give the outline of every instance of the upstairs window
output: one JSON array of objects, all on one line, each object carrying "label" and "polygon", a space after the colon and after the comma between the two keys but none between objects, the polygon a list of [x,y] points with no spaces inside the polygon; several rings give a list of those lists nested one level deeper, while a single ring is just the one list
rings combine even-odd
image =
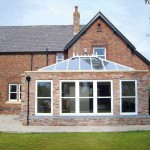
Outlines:
[{"label": "upstairs window", "polygon": [[101,25],[99,23],[97,26],[97,30],[98,32],[101,31]]},{"label": "upstairs window", "polygon": [[9,84],[9,101],[21,101],[21,84]]},{"label": "upstairs window", "polygon": [[64,60],[64,54],[62,53],[57,53],[56,56],[56,63],[60,62]]},{"label": "upstairs window", "polygon": [[101,58],[104,59],[106,59],[106,52],[105,48],[101,47],[95,47],[93,51],[94,55],[96,55]]}]

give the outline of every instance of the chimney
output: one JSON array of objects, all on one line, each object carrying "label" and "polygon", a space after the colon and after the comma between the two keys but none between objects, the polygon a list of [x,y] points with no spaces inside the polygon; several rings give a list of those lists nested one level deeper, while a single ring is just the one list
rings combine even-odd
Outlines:
[{"label": "chimney", "polygon": [[73,34],[75,35],[79,33],[80,29],[80,13],[78,11],[78,6],[75,6],[75,12],[73,14]]}]

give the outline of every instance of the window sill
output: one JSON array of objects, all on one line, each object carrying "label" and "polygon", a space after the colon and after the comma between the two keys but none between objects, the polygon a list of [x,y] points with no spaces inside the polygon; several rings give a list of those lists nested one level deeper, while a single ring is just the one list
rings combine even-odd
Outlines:
[{"label": "window sill", "polygon": [[21,101],[7,101],[6,104],[21,104]]}]

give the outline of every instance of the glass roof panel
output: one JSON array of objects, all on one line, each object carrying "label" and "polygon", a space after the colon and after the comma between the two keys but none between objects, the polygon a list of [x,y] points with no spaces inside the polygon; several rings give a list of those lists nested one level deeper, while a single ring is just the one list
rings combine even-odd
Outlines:
[{"label": "glass roof panel", "polygon": [[114,63],[112,62],[107,61],[103,61],[105,69],[106,70],[117,70],[117,69]]},{"label": "glass roof panel", "polygon": [[68,60],[64,60],[66,61],[62,61],[56,64],[56,66],[55,70],[67,70],[67,66]]},{"label": "glass roof panel", "polygon": [[45,67],[39,70],[54,70],[56,65],[54,65],[56,64]]},{"label": "glass roof panel", "polygon": [[104,70],[102,62],[102,60],[98,58],[94,57],[92,59],[91,57],[93,70]]},{"label": "glass roof panel", "polygon": [[91,64],[90,57],[80,57],[80,70],[91,70]]},{"label": "glass roof panel", "polygon": [[134,70],[132,68],[128,68],[128,67],[117,64],[116,67],[117,65],[118,70]]},{"label": "glass roof panel", "polygon": [[69,61],[68,68],[68,70],[79,70],[79,58],[77,57],[73,58],[72,57]]},{"label": "glass roof panel", "polygon": [[101,57],[93,56],[76,56],[71,58],[60,62],[43,68],[39,69],[40,70],[48,70],[52,71],[59,70],[109,70],[107,71],[112,70],[119,70],[117,71],[122,70],[120,71],[125,70],[134,70],[134,69],[124,66],[120,64],[105,60],[100,58]]}]

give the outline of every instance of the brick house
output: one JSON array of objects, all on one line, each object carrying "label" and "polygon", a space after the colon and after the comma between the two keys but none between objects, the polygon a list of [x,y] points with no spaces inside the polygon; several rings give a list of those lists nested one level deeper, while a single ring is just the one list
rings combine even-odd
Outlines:
[{"label": "brick house", "polygon": [[150,83],[150,62],[136,50],[134,46],[100,11],[85,25],[80,25],[80,14],[76,5],[73,15],[73,25],[49,26],[17,27],[1,27],[0,30],[1,41],[0,46],[0,65],[2,69],[0,74],[1,104],[1,113],[21,113],[21,117],[24,125],[91,125],[144,124],[150,124],[149,107],[149,101],[147,88]]}]

